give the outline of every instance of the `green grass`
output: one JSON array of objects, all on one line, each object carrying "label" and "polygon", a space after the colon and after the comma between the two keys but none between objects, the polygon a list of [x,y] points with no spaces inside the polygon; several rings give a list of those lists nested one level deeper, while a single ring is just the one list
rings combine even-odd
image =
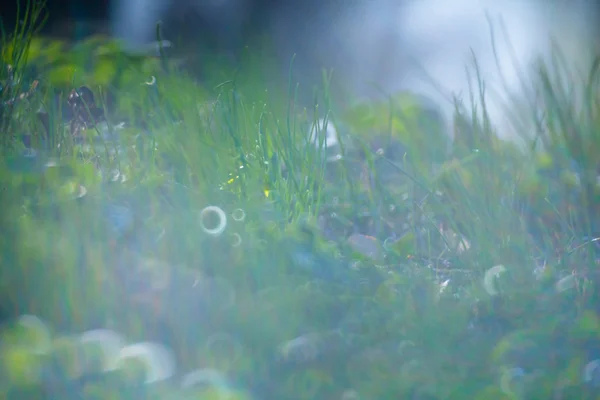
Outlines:
[{"label": "green grass", "polygon": [[[534,110],[522,110],[533,131],[523,131],[524,147],[500,140],[494,127],[486,119],[485,104],[476,92],[473,115],[457,110],[452,141],[436,113],[411,94],[397,94],[386,100],[337,110],[326,79],[311,108],[299,108],[294,85],[270,85],[250,52],[241,70],[213,69],[201,82],[184,71],[175,58],[132,56],[104,37],[73,45],[34,36],[42,14],[33,6],[18,31],[4,33],[0,69],[0,125],[2,136],[0,171],[0,309],[6,322],[2,330],[0,388],[3,398],[139,398],[144,393],[151,398],[306,399],[400,399],[547,399],[552,398],[591,399],[598,395],[583,377],[600,335],[597,288],[598,244],[595,238],[600,235],[600,120],[598,62],[580,80],[559,57],[539,66],[532,83],[540,96],[534,100],[544,119],[533,121]],[[178,366],[174,378],[146,385],[138,366],[128,364],[115,373],[103,375],[87,360],[75,334],[104,326],[122,333],[129,342],[158,341],[172,348]],[[201,368],[217,369],[232,379],[228,397],[200,386],[184,390],[179,383],[184,373]],[[307,143],[310,127],[323,117],[339,129],[341,146],[327,149]],[[41,356],[31,349],[44,338],[15,321],[23,314],[37,315],[51,328],[52,341]],[[227,219],[223,232],[210,233],[220,222],[209,207],[219,207]],[[291,347],[285,343],[305,333],[310,346]],[[36,155],[23,148],[22,135],[28,136]],[[81,85],[93,91],[94,101],[84,95]],[[77,88],[83,101],[67,97]],[[585,88],[572,94],[562,88]],[[511,377],[521,367],[524,376]]]}]

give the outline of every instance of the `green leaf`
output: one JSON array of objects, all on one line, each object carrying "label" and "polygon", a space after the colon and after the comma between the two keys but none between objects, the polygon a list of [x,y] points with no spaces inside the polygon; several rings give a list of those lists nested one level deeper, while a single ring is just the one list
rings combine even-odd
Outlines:
[{"label": "green leaf", "polygon": [[69,64],[65,65],[60,65],[56,67],[49,71],[47,76],[50,84],[52,85],[61,87],[70,86],[74,79],[77,68],[74,64]]},{"label": "green leaf", "polygon": [[106,85],[111,84],[117,73],[117,70],[115,64],[109,60],[102,60],[97,63],[93,73],[93,78],[95,83],[101,85]]}]

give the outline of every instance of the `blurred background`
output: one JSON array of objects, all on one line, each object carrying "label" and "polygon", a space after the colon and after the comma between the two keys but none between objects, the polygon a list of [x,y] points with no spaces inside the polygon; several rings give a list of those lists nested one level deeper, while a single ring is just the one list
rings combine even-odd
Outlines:
[{"label": "blurred background", "polygon": [[[199,78],[197,88],[187,76],[165,73],[156,77],[142,68],[130,68],[135,57],[100,57],[81,49],[68,67],[52,69],[70,87],[87,85],[67,94],[70,114],[55,122],[55,131],[64,131],[86,162],[60,165],[41,150],[15,159],[5,179],[17,189],[3,191],[3,229],[0,285],[8,295],[0,303],[0,322],[25,311],[47,320],[61,333],[108,327],[123,332],[132,340],[156,341],[172,347],[183,367],[198,367],[196,357],[211,360],[205,365],[228,369],[218,357],[250,360],[235,372],[242,387],[270,394],[259,398],[290,398],[278,395],[279,384],[301,363],[329,364],[332,370],[349,368],[348,382],[373,380],[390,353],[389,371],[410,362],[397,342],[400,332],[440,358],[427,363],[427,383],[440,372],[457,371],[479,385],[494,374],[479,367],[489,364],[487,349],[516,326],[550,331],[545,343],[517,360],[497,361],[515,367],[518,377],[545,365],[578,370],[567,362],[576,344],[586,352],[580,361],[599,366],[596,314],[576,322],[590,329],[589,337],[576,331],[575,345],[554,332],[554,325],[570,331],[580,299],[573,288],[589,274],[583,269],[597,261],[589,256],[585,264],[571,254],[595,242],[586,225],[598,204],[595,195],[596,169],[596,143],[573,140],[572,124],[584,138],[597,126],[596,115],[582,115],[574,124],[562,115],[574,116],[569,86],[563,111],[548,94],[545,112],[557,115],[546,126],[566,140],[550,139],[549,155],[536,160],[545,178],[530,166],[529,152],[523,159],[511,148],[485,142],[487,130],[476,141],[460,140],[448,155],[432,111],[404,103],[397,110],[414,116],[414,121],[389,117],[387,102],[373,112],[355,107],[343,134],[373,138],[366,150],[356,140],[353,153],[336,153],[327,160],[323,210],[314,226],[303,224],[299,212],[312,206],[320,175],[311,151],[288,152],[296,144],[288,126],[259,152],[237,153],[240,148],[255,149],[264,131],[253,127],[266,121],[265,132],[280,133],[278,115],[264,120],[261,108],[237,110],[237,88],[227,89],[225,101],[209,102],[218,91],[203,93],[202,64],[237,66],[253,53],[270,84],[301,83],[300,101],[308,106],[323,69],[333,69],[332,95],[342,106],[403,91],[415,92],[440,105],[450,123],[453,93],[469,102],[469,89],[478,90],[477,78],[484,79],[488,109],[495,124],[507,126],[506,104],[519,108],[518,98],[528,98],[538,76],[528,73],[538,56],[550,57],[553,43],[560,47],[567,64],[586,76],[598,45],[598,2],[547,0],[508,0],[498,4],[485,0],[321,0],[122,0],[83,2],[48,1],[49,19],[41,34],[74,42],[96,34],[120,38],[131,53],[153,54],[158,19],[171,53]],[[127,118],[103,130],[90,128],[87,109],[110,83],[95,81],[84,73],[77,84],[69,68],[94,69],[102,62],[115,70],[128,70],[134,83],[118,94]],[[429,196],[386,160],[411,163],[416,175],[433,176],[433,163],[449,166],[450,173],[435,175],[440,198],[428,203],[426,218],[422,205]],[[216,239],[193,214],[204,203],[223,206],[235,231]],[[44,129],[50,138],[49,112],[43,112],[37,125],[30,106],[16,109],[15,131]],[[1,15],[6,28],[22,20],[25,1],[3,4]],[[41,202],[24,211],[21,189],[33,187],[54,183],[57,189],[40,191]],[[485,302],[479,302],[480,292],[458,292],[471,283],[481,268],[491,267],[484,275]],[[518,285],[486,285],[513,265]],[[546,279],[534,291],[528,265],[542,271]],[[398,279],[400,289],[379,290],[384,274]],[[226,345],[222,356],[196,355],[191,348],[210,354],[217,339]],[[299,228],[279,232],[279,225],[288,226],[290,208],[297,214]],[[99,138],[89,150],[83,140],[83,128]],[[291,190],[286,185],[297,172],[306,185]],[[421,239],[435,231],[436,246],[419,245]],[[385,398],[386,385],[375,384],[373,398]],[[378,267],[384,254],[398,275]],[[313,354],[297,363],[292,348]],[[360,247],[373,259],[354,262]],[[568,254],[570,262],[554,262],[558,250]],[[245,187],[249,181],[248,203],[238,204]],[[597,311],[596,293],[583,299]],[[143,56],[162,72],[162,60]],[[519,292],[514,308],[507,306],[514,290]],[[530,231],[521,230],[522,216],[528,217]],[[353,259],[337,253],[337,240]],[[449,313],[457,298],[466,306]],[[364,295],[347,297],[346,290],[363,291]],[[377,187],[372,174],[390,189]],[[568,214],[575,229],[561,219]],[[429,399],[398,394],[395,398]],[[368,151],[387,158],[371,159]],[[312,280],[335,283],[323,287]],[[263,81],[252,87],[264,92]],[[461,345],[474,342],[473,352]],[[321,349],[333,350],[323,358]],[[497,297],[507,287],[507,297]]]},{"label": "blurred background", "polygon": [[[452,112],[451,93],[461,95],[468,100],[469,84],[466,69],[475,56],[490,97],[496,97],[495,105],[487,104],[497,121],[504,111],[502,104],[508,94],[523,95],[523,76],[538,55],[549,55],[552,38],[568,58],[587,68],[593,50],[598,48],[599,39],[600,3],[596,0],[510,0],[502,2],[487,0],[422,0],[347,0],[102,0],[81,2],[74,0],[48,0],[50,18],[44,33],[77,40],[92,34],[105,33],[123,39],[130,49],[146,50],[148,44],[156,40],[156,21],[162,21],[163,37],[171,42],[176,53],[208,60],[217,55],[235,63],[249,44],[251,52],[268,42],[268,54],[281,78],[288,79],[291,60],[294,54],[293,81],[302,83],[300,97],[306,102],[311,102],[313,85],[322,83],[323,68],[334,71],[333,89],[340,99],[363,97],[373,98],[401,90],[415,91],[434,98],[443,104],[448,114]],[[3,16],[15,14],[5,2]]]}]

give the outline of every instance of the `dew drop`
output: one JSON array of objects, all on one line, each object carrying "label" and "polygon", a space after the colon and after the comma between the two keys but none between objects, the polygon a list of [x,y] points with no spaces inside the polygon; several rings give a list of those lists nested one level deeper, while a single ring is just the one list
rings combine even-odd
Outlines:
[{"label": "dew drop", "polygon": [[564,277],[556,282],[555,287],[557,292],[561,292],[574,288],[576,285],[576,280],[574,275],[570,274],[570,275]]},{"label": "dew drop", "polygon": [[117,363],[121,349],[125,346],[125,341],[123,337],[116,332],[108,329],[98,329],[86,331],[78,338],[83,345],[96,345],[100,347],[103,355],[102,365],[105,372],[112,371],[117,368]]},{"label": "dew drop", "polygon": [[27,343],[29,346],[29,350],[32,354],[39,355],[47,354],[52,349],[52,336],[50,331],[46,324],[38,317],[34,315],[21,315],[18,320],[18,325],[23,326],[34,342],[32,343]]},{"label": "dew drop", "polygon": [[45,168],[48,168],[59,167],[60,164],[59,164],[57,160],[51,159],[45,163]]},{"label": "dew drop", "polygon": [[147,342],[140,342],[121,348],[117,362],[120,365],[128,359],[132,358],[141,360],[146,367],[146,378],[145,383],[149,384],[168,379],[175,373],[175,361],[172,352],[164,346],[157,343]]},{"label": "dew drop", "polygon": [[232,212],[232,217],[235,221],[242,222],[245,220],[246,215],[244,210],[240,208],[238,208]]},{"label": "dew drop", "polygon": [[391,250],[394,243],[396,242],[396,238],[393,237],[389,237],[384,240],[383,245],[384,250],[389,251]]},{"label": "dew drop", "polygon": [[87,193],[87,189],[82,185],[77,185],[77,189],[75,194],[75,198],[80,198],[84,197]]},{"label": "dew drop", "polygon": [[232,247],[238,247],[241,245],[242,241],[242,240],[241,236],[237,233],[233,233],[232,236]]},{"label": "dew drop", "polygon": [[496,283],[495,280],[501,275],[508,270],[502,265],[497,265],[487,270],[484,276],[483,283],[484,288],[489,295],[492,296],[498,295],[498,291],[496,287]]},{"label": "dew drop", "polygon": [[117,169],[115,169],[110,172],[110,176],[109,178],[112,182],[116,182],[120,177],[120,171]]},{"label": "dew drop", "polygon": [[[226,215],[222,209],[216,206],[209,206],[200,211],[200,225],[203,231],[210,235],[214,236],[218,236],[222,234],[225,230],[227,223],[227,219]],[[207,227],[205,221],[212,213],[218,218],[219,222],[213,227]]]},{"label": "dew drop", "polygon": [[448,286],[450,282],[450,279],[447,279],[439,285],[439,292],[441,295]]},{"label": "dew drop", "polygon": [[283,343],[278,347],[278,351],[283,360],[294,360],[304,362],[313,360],[318,356],[317,335],[315,334],[306,334]]},{"label": "dew drop", "polygon": [[205,368],[203,369],[198,369],[190,372],[183,376],[181,383],[181,387],[184,389],[188,389],[199,386],[210,386],[225,391],[228,395],[229,389],[229,383],[224,374],[219,371],[214,369]]}]

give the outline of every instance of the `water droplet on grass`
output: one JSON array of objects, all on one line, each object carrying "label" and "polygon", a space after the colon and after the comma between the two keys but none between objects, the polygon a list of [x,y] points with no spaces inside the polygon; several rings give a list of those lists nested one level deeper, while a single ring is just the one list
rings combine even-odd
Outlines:
[{"label": "water droplet on grass", "polygon": [[87,194],[87,190],[84,186],[77,183],[73,181],[70,181],[63,185],[60,190],[60,194],[62,199],[78,199],[83,197]]},{"label": "water droplet on grass", "polygon": [[498,295],[499,293],[496,286],[496,279],[508,270],[502,265],[497,265],[487,270],[484,276],[483,283],[484,288],[489,295],[492,296]]},{"label": "water droplet on grass", "polygon": [[117,368],[117,362],[121,349],[126,345],[124,338],[116,332],[108,329],[97,329],[95,330],[90,330],[83,333],[79,338],[82,345],[96,345],[101,349],[103,357],[102,362],[102,367],[105,372],[112,371]]},{"label": "water droplet on grass", "polygon": [[576,285],[576,280],[574,275],[570,274],[557,281],[555,285],[556,291],[560,293],[561,292],[574,288]]},{"label": "water droplet on grass", "polygon": [[191,371],[182,377],[181,386],[184,389],[188,389],[200,386],[209,386],[223,391],[223,394],[228,394],[230,385],[225,375],[219,371],[214,369],[205,368]]},{"label": "water droplet on grass", "polygon": [[127,181],[127,179],[126,175],[121,173],[118,169],[114,169],[110,171],[108,179],[112,182],[118,182],[123,183]]},{"label": "water droplet on grass", "polygon": [[87,190],[85,186],[81,185],[77,185],[78,189],[75,194],[76,199],[77,198],[81,198],[83,197],[87,194]]},{"label": "water droplet on grass", "polygon": [[146,376],[145,383],[149,384],[168,379],[175,373],[175,360],[171,351],[164,346],[157,343],[147,342],[139,342],[122,348],[117,359],[118,366],[122,366],[125,361],[131,358],[141,360],[146,368]]},{"label": "water droplet on grass", "polygon": [[44,167],[47,168],[51,168],[58,167],[60,166],[59,162],[55,159],[50,159],[45,163]]},{"label": "water droplet on grass", "polygon": [[244,210],[240,208],[238,208],[232,212],[232,217],[235,221],[242,222],[245,220],[246,215]]},{"label": "water droplet on grass", "polygon": [[26,336],[23,337],[27,343],[30,353],[37,355],[46,355],[52,348],[52,336],[50,331],[46,324],[38,317],[34,315],[22,315],[18,320],[18,325],[26,329]]},{"label": "water droplet on grass", "polygon": [[113,182],[117,181],[118,180],[120,176],[120,171],[117,169],[113,169],[115,170],[111,170],[109,174],[109,179]]},{"label": "water droplet on grass", "polygon": [[278,352],[282,359],[287,361],[306,362],[314,360],[318,355],[319,351],[318,344],[318,334],[306,334],[285,342],[278,347]]},{"label": "water droplet on grass", "polygon": [[[227,218],[225,212],[220,208],[216,206],[209,206],[200,211],[200,225],[203,231],[210,235],[214,236],[218,236],[222,234],[225,230],[227,225]],[[217,218],[219,222],[213,223],[209,223],[207,219],[212,218]]]},{"label": "water droplet on grass", "polygon": [[397,239],[394,237],[389,237],[384,240],[383,245],[384,250],[389,251],[393,250],[392,249],[393,244],[395,243]]},{"label": "water droplet on grass", "polygon": [[234,247],[238,247],[241,245],[242,241],[242,240],[241,236],[237,233],[233,233],[232,236],[232,246]]},{"label": "water droplet on grass", "polygon": [[441,295],[448,286],[450,282],[450,279],[447,279],[439,285],[439,292]]}]

